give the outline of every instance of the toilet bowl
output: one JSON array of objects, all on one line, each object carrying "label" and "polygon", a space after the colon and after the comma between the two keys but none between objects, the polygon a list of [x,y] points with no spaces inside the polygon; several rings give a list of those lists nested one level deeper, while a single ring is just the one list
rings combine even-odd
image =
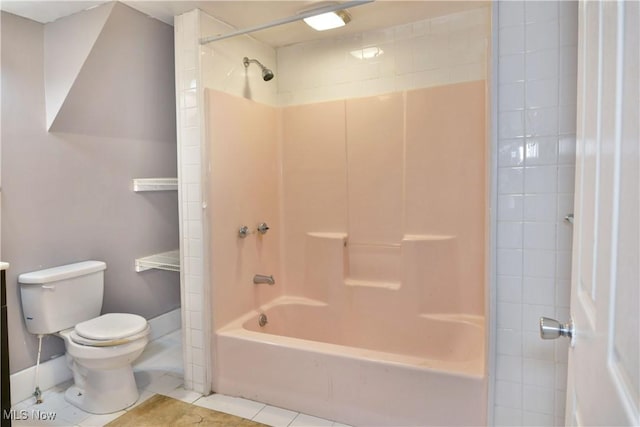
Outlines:
[{"label": "toilet bowl", "polygon": [[149,340],[150,328],[145,319],[137,315],[118,313],[110,313],[82,323],[72,328],[57,333],[64,341],[67,354],[67,363],[73,374],[75,384],[65,391],[65,400],[86,412],[101,414],[116,412],[130,406],[136,402],[139,396],[131,364],[141,355]]},{"label": "toilet bowl", "polygon": [[65,341],[67,363],[73,374],[74,384],[65,393],[66,401],[89,413],[102,414],[117,412],[134,404],[138,398],[138,392],[131,364],[143,351],[149,340],[150,327],[144,318],[135,314],[116,313],[100,314],[103,299],[105,263],[100,261],[86,261],[23,274],[19,276],[23,314],[28,331],[36,335],[55,334]]}]

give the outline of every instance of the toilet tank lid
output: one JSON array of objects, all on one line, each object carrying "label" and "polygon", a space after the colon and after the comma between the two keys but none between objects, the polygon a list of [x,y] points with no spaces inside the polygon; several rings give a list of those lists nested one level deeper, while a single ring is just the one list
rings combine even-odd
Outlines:
[{"label": "toilet tank lid", "polygon": [[20,274],[17,281],[22,284],[41,284],[53,282],[81,276],[105,270],[106,268],[106,262],[90,260],[51,268]]}]

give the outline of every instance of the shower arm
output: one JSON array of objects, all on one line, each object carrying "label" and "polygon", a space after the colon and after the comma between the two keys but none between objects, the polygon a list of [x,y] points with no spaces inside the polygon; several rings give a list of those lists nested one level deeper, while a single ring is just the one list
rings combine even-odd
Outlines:
[{"label": "shower arm", "polygon": [[222,40],[233,37],[247,34],[282,25],[301,20],[313,16],[325,13],[356,7],[374,2],[376,0],[356,0],[352,1],[348,1],[343,3],[326,6],[310,10],[291,16],[275,20],[270,22],[220,35],[205,37],[200,39],[199,44],[204,45],[216,41]]},{"label": "shower arm", "polygon": [[261,62],[256,59],[249,59],[248,57],[244,57],[243,59],[243,63],[245,67],[245,68],[249,67],[250,63],[254,63],[256,64],[264,71],[266,68]]}]

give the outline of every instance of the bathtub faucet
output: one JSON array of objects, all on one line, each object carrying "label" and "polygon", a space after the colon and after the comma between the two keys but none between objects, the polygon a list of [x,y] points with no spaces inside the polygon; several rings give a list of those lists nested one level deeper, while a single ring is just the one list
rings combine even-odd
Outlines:
[{"label": "bathtub faucet", "polygon": [[270,285],[274,285],[275,284],[275,280],[273,276],[271,275],[266,275],[256,274],[253,279],[253,283],[255,284],[266,283]]}]

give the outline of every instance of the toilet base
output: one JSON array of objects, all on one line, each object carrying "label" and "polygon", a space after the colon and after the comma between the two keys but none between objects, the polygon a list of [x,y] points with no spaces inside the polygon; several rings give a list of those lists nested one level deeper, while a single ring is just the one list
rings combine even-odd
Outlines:
[{"label": "toilet base", "polygon": [[88,369],[81,388],[75,384],[67,389],[65,393],[65,397],[66,401],[86,412],[97,414],[106,414],[116,412],[124,409],[134,404],[138,399],[139,395],[131,365],[115,369],[97,370]]}]

